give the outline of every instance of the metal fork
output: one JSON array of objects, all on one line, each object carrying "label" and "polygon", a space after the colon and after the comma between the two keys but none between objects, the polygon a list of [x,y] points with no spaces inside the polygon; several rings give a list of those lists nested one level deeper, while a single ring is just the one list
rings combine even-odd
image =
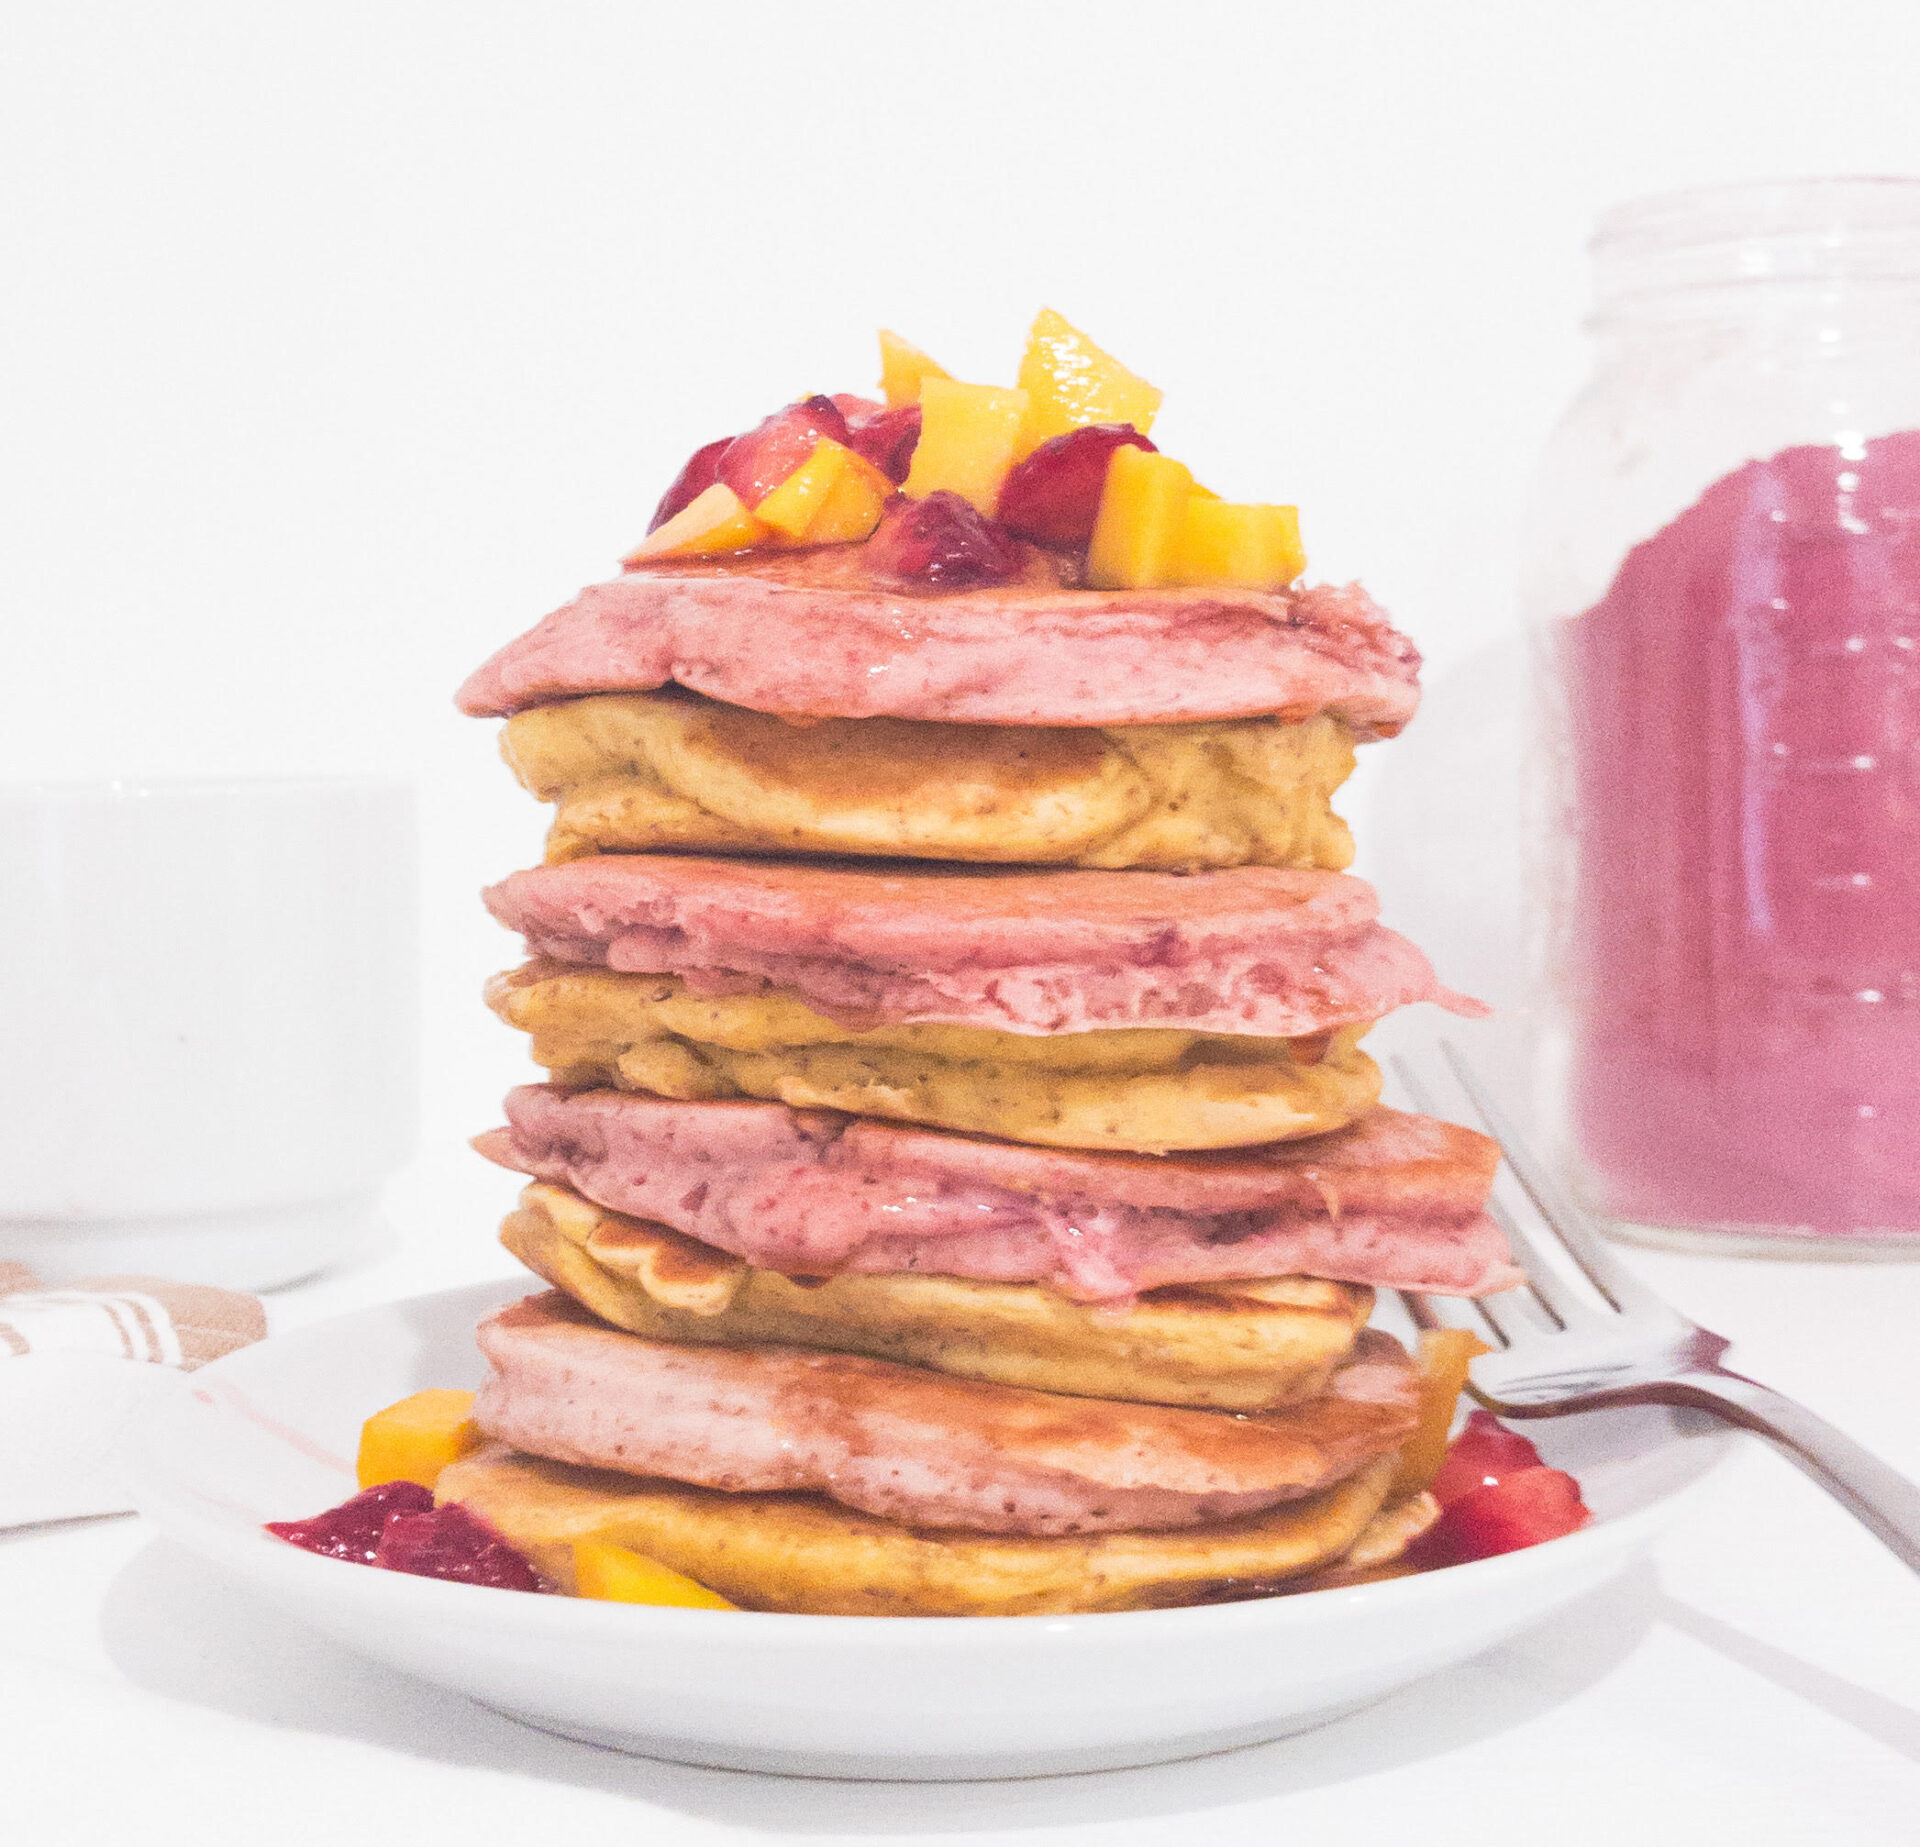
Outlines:
[{"label": "metal fork", "polygon": [[[1579,1290],[1497,1197],[1488,1208],[1506,1234],[1527,1284],[1476,1301],[1402,1292],[1410,1312],[1420,1327],[1465,1326],[1491,1337],[1497,1349],[1474,1360],[1469,1390],[1500,1417],[1558,1416],[1620,1406],[1657,1404],[1696,1407],[1764,1437],[1837,1499],[1913,1570],[1920,1573],[1920,1488],[1805,1407],[1719,1364],[1731,1343],[1685,1318],[1646,1288],[1612,1255],[1592,1225],[1526,1147],[1457,1048],[1444,1040],[1439,1048],[1549,1234],[1594,1287],[1598,1302]],[[1395,1072],[1415,1108],[1437,1114],[1429,1089],[1404,1059],[1394,1058]]]}]

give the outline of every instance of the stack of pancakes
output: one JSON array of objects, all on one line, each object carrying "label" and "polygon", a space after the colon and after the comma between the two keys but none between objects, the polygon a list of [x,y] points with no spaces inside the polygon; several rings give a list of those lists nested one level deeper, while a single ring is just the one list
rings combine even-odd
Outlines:
[{"label": "stack of pancakes", "polygon": [[1485,1205],[1495,1150],[1470,1130],[1385,1108],[1360,1036],[1394,1006],[1451,997],[1412,944],[1382,926],[1330,801],[1360,740],[1394,734],[1414,711],[1418,655],[1358,590],[1077,589],[1039,551],[1018,584],[948,591],[875,578],[857,546],[645,565],[586,593],[488,661],[461,690],[465,711],[506,717],[504,752],[525,787],[557,808],[546,860],[486,894],[529,953],[488,995],[551,1079],[516,1091],[482,1151],[531,1178],[502,1240],[554,1289],[488,1318],[478,1337],[492,1369],[475,1411],[489,1444],[441,1479],[564,1585],[574,1540],[616,1540],[754,1609],[862,1614],[959,1614],[1138,1608],[1249,1594],[1392,1556],[1428,1517],[1397,1465],[1421,1406],[1413,1361],[1367,1322],[1376,1286],[1478,1294],[1513,1278]]}]

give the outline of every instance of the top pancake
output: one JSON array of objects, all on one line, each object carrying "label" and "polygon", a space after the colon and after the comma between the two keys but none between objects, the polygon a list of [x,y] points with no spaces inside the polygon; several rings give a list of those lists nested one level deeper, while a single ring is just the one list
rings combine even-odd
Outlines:
[{"label": "top pancake", "polygon": [[1328,712],[1363,737],[1395,735],[1416,709],[1419,653],[1357,586],[1268,591],[1215,587],[1098,591],[1067,587],[1054,564],[1038,553],[1025,581],[986,590],[923,592],[871,574],[856,545],[715,561],[673,560],[591,587],[489,659],[461,687],[457,703],[469,715],[500,716],[556,699],[677,684],[733,705],[800,718],[888,717],[999,725],[1116,726],[1276,715],[1293,721]]}]

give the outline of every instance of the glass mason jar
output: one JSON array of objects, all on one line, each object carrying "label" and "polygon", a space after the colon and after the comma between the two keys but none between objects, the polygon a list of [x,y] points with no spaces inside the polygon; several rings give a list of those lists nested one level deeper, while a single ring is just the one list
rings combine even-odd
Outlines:
[{"label": "glass mason jar", "polygon": [[1551,439],[1536,482],[1524,583],[1540,697],[1533,823],[1539,1078],[1563,1173],[1586,1204],[1627,1238],[1702,1250],[1848,1255],[1920,1253],[1920,179],[1839,179],[1719,188],[1640,200],[1607,213],[1594,236],[1596,369]]}]

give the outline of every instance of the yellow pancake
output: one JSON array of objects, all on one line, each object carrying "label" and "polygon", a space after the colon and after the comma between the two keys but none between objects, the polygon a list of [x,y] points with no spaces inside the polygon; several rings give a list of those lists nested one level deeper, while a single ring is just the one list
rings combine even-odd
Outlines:
[{"label": "yellow pancake", "polygon": [[1379,1101],[1379,1069],[1357,1046],[1366,1024],[1301,1041],[1138,1028],[1039,1037],[954,1026],[909,1025],[855,1032],[814,1012],[791,993],[709,998],[689,994],[679,978],[542,962],[497,977],[489,984],[488,1001],[507,1022],[533,1035],[532,1057],[565,1083],[610,1086],[687,1100],[751,1097],[1058,1147],[1151,1152],[1248,1146],[1327,1133],[1357,1119]]},{"label": "yellow pancake", "polygon": [[1273,718],[1105,729],[982,726],[880,718],[796,722],[675,690],[595,695],[532,707],[508,720],[502,753],[525,788],[558,806],[546,857],[556,862],[598,852],[663,849],[766,850],[1165,870],[1261,865],[1344,869],[1354,857],[1350,834],[1328,804],[1355,764],[1351,731],[1325,714],[1292,725]]},{"label": "yellow pancake", "polygon": [[444,1470],[435,1497],[471,1506],[563,1590],[573,1590],[572,1544],[593,1538],[623,1545],[687,1576],[747,1610],[847,1615],[1019,1615],[1166,1607],[1259,1593],[1337,1562],[1366,1537],[1382,1511],[1395,1463],[1384,1457],[1332,1489],[1257,1516],[1173,1532],[1122,1532],[1083,1537],[1025,1539],[907,1528],[808,1494],[727,1493],[540,1460],[491,1444]]},{"label": "yellow pancake", "polygon": [[1347,1357],[1372,1307],[1372,1290],[1362,1286],[1298,1277],[1171,1287],[1146,1292],[1124,1310],[1076,1304],[1045,1285],[985,1282],[921,1273],[843,1275],[804,1283],[761,1269],[654,1223],[605,1210],[564,1187],[534,1182],[502,1226],[501,1241],[529,1269],[615,1327],[656,1339],[728,1345],[798,1344],[914,1364],[955,1376],[1080,1396],[1242,1412],[1268,1411],[1315,1396]]}]

